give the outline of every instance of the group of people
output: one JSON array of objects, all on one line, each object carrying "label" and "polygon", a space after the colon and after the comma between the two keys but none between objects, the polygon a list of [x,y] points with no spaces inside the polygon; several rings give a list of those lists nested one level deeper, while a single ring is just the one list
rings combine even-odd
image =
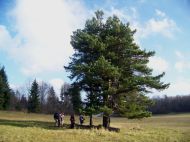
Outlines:
[{"label": "group of people", "polygon": [[[64,120],[64,113],[60,113],[56,112],[57,113],[54,113],[55,126],[59,126],[57,127],[63,126]],[[70,127],[70,128],[74,128],[75,124],[75,116],[72,114],[70,117],[70,124],[71,122]],[[80,113],[79,118],[80,125],[83,125],[85,119],[83,115],[81,114]]]}]

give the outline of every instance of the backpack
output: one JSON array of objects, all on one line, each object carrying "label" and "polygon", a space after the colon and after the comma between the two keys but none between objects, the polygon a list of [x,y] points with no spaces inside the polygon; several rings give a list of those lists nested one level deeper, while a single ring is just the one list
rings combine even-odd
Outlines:
[{"label": "backpack", "polygon": [[59,113],[55,112],[57,113],[54,113],[54,119],[59,119]]}]

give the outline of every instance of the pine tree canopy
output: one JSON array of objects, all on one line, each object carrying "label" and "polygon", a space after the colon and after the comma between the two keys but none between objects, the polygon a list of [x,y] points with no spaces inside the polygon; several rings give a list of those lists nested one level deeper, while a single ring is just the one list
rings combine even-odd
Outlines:
[{"label": "pine tree canopy", "polygon": [[71,44],[76,52],[72,56],[70,64],[64,68],[71,73],[70,77],[79,87],[87,93],[88,103],[92,102],[91,106],[96,106],[96,108],[100,107],[105,106],[111,109],[116,112],[125,113],[129,117],[133,117],[131,114],[134,114],[134,117],[145,116],[144,112],[146,112],[146,107],[148,103],[148,97],[145,97],[144,95],[151,92],[151,89],[155,89],[161,91],[168,88],[169,84],[159,81],[165,74],[164,72],[156,76],[153,76],[152,69],[148,67],[149,58],[155,55],[155,51],[147,51],[142,49],[135,43],[134,39],[134,35],[136,31],[131,29],[129,23],[125,24],[116,16],[109,17],[105,20],[104,20],[102,11],[94,12],[96,16],[91,19],[87,20],[84,29],[79,29],[75,31],[71,37]]},{"label": "pine tree canopy", "polygon": [[36,80],[34,80],[32,84],[29,97],[28,104],[28,111],[31,112],[40,112],[40,104],[39,93],[39,89],[38,84]]}]

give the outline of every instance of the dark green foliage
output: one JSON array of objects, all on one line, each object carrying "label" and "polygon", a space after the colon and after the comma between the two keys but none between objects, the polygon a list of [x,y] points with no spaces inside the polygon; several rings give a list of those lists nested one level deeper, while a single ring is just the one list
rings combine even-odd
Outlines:
[{"label": "dark green foliage", "polygon": [[148,97],[143,96],[147,93],[152,91],[150,89],[162,90],[166,89],[170,85],[160,81],[160,80],[164,75],[165,73],[155,76],[152,75],[152,70],[147,65],[149,58],[155,54],[155,52],[151,51],[142,50],[134,41],[133,34],[134,36],[135,31],[131,30],[129,26],[129,23],[125,24],[121,22],[117,16],[110,17],[103,23],[103,11],[96,11],[96,16],[91,19],[86,21],[85,28],[76,30],[73,34],[71,38],[71,43],[75,51],[73,55],[72,60],[69,65],[65,69],[71,72],[70,78],[74,80],[74,83],[87,93],[87,100],[86,107],[90,109],[98,111],[104,106],[115,112],[119,112],[129,118],[140,118],[150,116],[150,114],[147,110],[147,106],[152,103],[150,102]]},{"label": "dark green foliage", "polygon": [[0,68],[0,109],[4,109],[4,110],[9,108],[10,104],[10,98],[11,94],[10,90],[11,91],[9,86],[7,77],[4,67]]},{"label": "dark green foliage", "polygon": [[125,116],[129,118],[140,118],[147,117],[151,116],[151,112],[149,112],[147,111],[149,106],[153,104],[153,103],[148,97],[144,95],[139,92],[135,91],[133,91],[126,94],[123,94],[119,97],[115,99],[116,103],[120,107],[115,111],[122,116]]},{"label": "dark green foliage", "polygon": [[101,112],[105,112],[104,113],[103,115],[106,116],[110,116],[113,112],[114,111],[106,106],[105,106],[101,108],[100,107]]},{"label": "dark green foliage", "polygon": [[4,99],[4,86],[2,76],[0,76],[0,109],[3,109]]},{"label": "dark green foliage", "polygon": [[36,80],[34,80],[31,87],[30,94],[28,100],[28,112],[34,112],[35,113],[40,112],[40,104],[39,95],[39,91],[38,84]]},{"label": "dark green foliage", "polygon": [[73,85],[72,85],[68,91],[68,93],[71,97],[71,102],[73,106],[73,111],[74,109],[75,114],[79,114],[79,110],[83,109],[82,108],[82,102],[80,92],[80,90],[77,86]]}]

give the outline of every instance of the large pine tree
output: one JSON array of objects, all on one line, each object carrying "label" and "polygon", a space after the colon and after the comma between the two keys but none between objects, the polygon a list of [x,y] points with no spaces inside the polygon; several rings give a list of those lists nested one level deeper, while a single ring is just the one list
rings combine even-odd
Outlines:
[{"label": "large pine tree", "polygon": [[136,32],[130,29],[129,23],[125,24],[116,16],[110,17],[103,21],[103,11],[96,11],[96,16],[91,19],[86,21],[85,28],[76,30],[71,37],[71,43],[75,51],[75,52],[70,63],[65,69],[71,72],[70,78],[74,80],[74,83],[87,93],[89,108],[104,111],[103,123],[104,127],[109,127],[109,115],[113,112],[117,112],[130,118],[140,118],[150,116],[150,113],[146,110],[148,105],[151,103],[145,95],[146,93],[151,92],[151,89],[161,90],[165,89],[170,85],[160,81],[165,73],[155,76],[152,75],[152,70],[147,65],[150,57],[154,56],[155,52],[143,50],[134,42],[133,34]]},{"label": "large pine tree", "polygon": [[36,113],[40,112],[40,102],[39,93],[39,89],[38,84],[36,80],[34,80],[31,87],[30,94],[28,100],[28,112],[31,112]]},{"label": "large pine tree", "polygon": [[0,109],[8,109],[10,105],[10,97],[11,93],[10,90],[11,92],[9,85],[6,73],[4,67],[0,68]]}]

